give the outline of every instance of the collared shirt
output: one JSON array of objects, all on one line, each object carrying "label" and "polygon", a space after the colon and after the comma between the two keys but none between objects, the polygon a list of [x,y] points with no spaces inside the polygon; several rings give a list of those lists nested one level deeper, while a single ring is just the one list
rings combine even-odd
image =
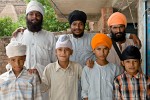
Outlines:
[{"label": "collared shirt", "polygon": [[22,43],[26,45],[27,47],[26,60],[25,65],[27,69],[32,68],[36,68],[38,71],[40,75],[41,77],[44,70],[45,66],[46,66],[50,63],[56,61],[55,50],[55,42],[56,44],[55,35],[54,37],[53,33],[47,32],[49,31],[42,30],[38,32],[34,32],[34,33],[30,31],[27,28],[22,35],[22,33],[19,33],[16,38],[12,38],[14,39],[18,40],[17,41]]},{"label": "collared shirt", "polygon": [[36,76],[38,75],[33,74],[29,74],[26,69],[23,69],[21,73],[20,73],[18,77],[16,77],[14,73],[11,68],[11,70],[6,72],[0,76],[0,100],[42,100],[42,98],[40,88],[40,82],[38,77]]},{"label": "collared shirt", "polygon": [[49,90],[49,96],[50,100],[78,100],[78,82],[80,79],[82,71],[82,69],[81,65],[77,64],[78,63],[72,62],[70,60],[68,67],[65,69],[61,68],[61,67],[58,63],[58,61],[54,63],[49,63],[51,64],[47,65],[43,73],[42,82],[44,84],[48,86]]},{"label": "collared shirt", "polygon": [[[112,63],[116,64],[117,66],[121,66],[121,61],[113,45],[112,46],[107,57],[107,60]],[[121,44],[122,50],[120,48],[118,43],[116,42],[117,45],[121,53],[122,53],[122,52],[126,47],[130,45],[134,45],[134,43],[132,39],[126,39],[125,43],[123,43]],[[113,59],[112,60],[112,58],[113,58]]]},{"label": "collared shirt", "polygon": [[82,98],[88,98],[88,100],[113,100],[113,81],[116,76],[121,73],[122,73],[123,68],[122,70],[121,67],[119,67],[112,63],[108,63],[107,65],[101,66],[95,61],[94,65],[95,66],[91,69],[87,67],[88,66],[84,67],[82,74],[81,80],[82,92]]},{"label": "collared shirt", "polygon": [[115,100],[148,100],[150,99],[146,99],[147,92],[147,88],[150,87],[150,77],[147,77],[141,73],[137,73],[137,74],[133,76],[129,75],[126,71],[124,73],[116,77],[114,81],[114,86]]}]

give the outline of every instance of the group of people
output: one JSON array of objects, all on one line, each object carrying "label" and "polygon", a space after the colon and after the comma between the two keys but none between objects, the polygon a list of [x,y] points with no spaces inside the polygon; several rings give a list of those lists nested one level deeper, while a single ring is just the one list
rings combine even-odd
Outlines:
[{"label": "group of people", "polygon": [[43,18],[44,14],[44,9],[41,3],[33,0],[27,5],[26,14],[26,19],[27,29],[23,30],[17,29],[14,33],[10,43],[6,47],[6,55],[8,56],[9,70],[0,76],[0,100],[67,100],[132,100],[148,100],[150,93],[149,86],[150,88],[150,78],[142,73],[141,68],[141,55],[138,47],[136,46],[140,47],[140,43],[139,38],[132,34],[126,34],[125,30],[127,25],[127,21],[125,16],[121,12],[116,12],[111,15],[108,20],[108,25],[110,30],[110,34],[97,33],[93,33],[89,34],[84,33],[85,25],[87,18],[86,14],[83,11],[75,10],[69,14],[68,19],[70,27],[72,34],[56,36],[51,32],[42,29]]}]

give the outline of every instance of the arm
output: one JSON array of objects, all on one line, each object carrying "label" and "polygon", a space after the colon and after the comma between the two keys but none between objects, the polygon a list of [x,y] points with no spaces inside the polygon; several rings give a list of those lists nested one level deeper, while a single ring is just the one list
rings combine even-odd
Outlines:
[{"label": "arm", "polygon": [[93,68],[94,64],[94,61],[90,59],[89,58],[86,62],[86,66],[90,67],[88,68]]},{"label": "arm", "polygon": [[81,80],[81,84],[82,88],[81,95],[84,100],[88,100],[88,96],[89,84],[90,86],[89,81],[88,74],[86,69],[85,66],[82,72]]},{"label": "arm", "polygon": [[121,100],[121,93],[118,79],[116,78],[114,81],[114,97],[115,99],[113,100]]},{"label": "arm", "polygon": [[142,45],[141,46],[141,42],[140,39],[135,35],[137,34],[130,34],[129,39],[133,39],[134,44],[140,49]]},{"label": "arm", "polygon": [[32,74],[34,75],[34,80],[33,84],[32,84],[34,89],[33,90],[34,92],[33,93],[34,99],[32,100],[42,100],[42,96],[40,88],[40,81],[37,75],[36,74]]}]

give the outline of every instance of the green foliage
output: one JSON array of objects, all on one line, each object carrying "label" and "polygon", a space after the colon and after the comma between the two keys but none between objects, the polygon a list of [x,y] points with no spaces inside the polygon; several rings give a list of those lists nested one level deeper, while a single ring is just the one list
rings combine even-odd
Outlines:
[{"label": "green foliage", "polygon": [[7,17],[5,18],[0,18],[0,28],[1,32],[0,30],[0,36],[8,36],[12,33],[10,32],[13,32],[13,28],[17,26],[14,24],[13,23],[11,19]]}]

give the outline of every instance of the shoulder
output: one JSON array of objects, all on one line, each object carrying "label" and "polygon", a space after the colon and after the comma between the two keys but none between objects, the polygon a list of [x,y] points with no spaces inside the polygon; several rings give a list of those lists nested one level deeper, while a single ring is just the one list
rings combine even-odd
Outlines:
[{"label": "shoulder", "polygon": [[82,66],[78,63],[73,61],[70,61],[70,66],[74,67],[74,69],[77,69],[82,70]]},{"label": "shoulder", "polygon": [[114,80],[117,81],[119,81],[123,79],[124,77],[125,79],[125,73],[123,73],[121,74],[116,76]]},{"label": "shoulder", "polygon": [[0,80],[4,80],[4,79],[8,78],[9,72],[9,71],[6,72],[0,75]]},{"label": "shoulder", "polygon": [[41,29],[43,30],[41,30],[42,34],[46,34],[46,35],[51,37],[55,37],[53,32],[52,32],[45,30]]}]

